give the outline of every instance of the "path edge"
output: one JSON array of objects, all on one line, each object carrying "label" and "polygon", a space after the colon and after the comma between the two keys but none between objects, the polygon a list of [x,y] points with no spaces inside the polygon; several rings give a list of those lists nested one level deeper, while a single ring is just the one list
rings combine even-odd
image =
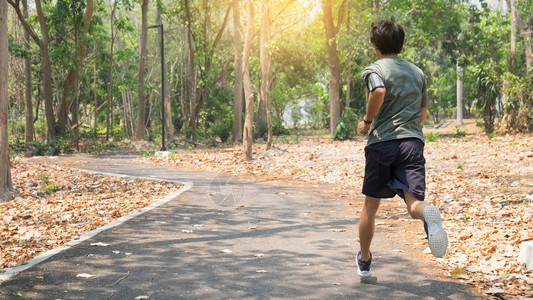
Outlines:
[{"label": "path edge", "polygon": [[100,172],[92,170],[73,168],[68,168],[70,169],[93,174],[97,174],[107,176],[142,179],[154,181],[178,183],[184,185],[175,192],[158,201],[151,204],[134,213],[119,218],[101,227],[88,232],[79,237],[79,239],[72,240],[58,247],[45,252],[37,256],[23,264],[10,268],[5,269],[4,273],[0,274],[0,286],[14,276],[56,255],[81,243],[105,231],[118,226],[133,218],[144,214],[172,200],[193,187],[193,183],[167,179],[134,176],[116,173]]}]

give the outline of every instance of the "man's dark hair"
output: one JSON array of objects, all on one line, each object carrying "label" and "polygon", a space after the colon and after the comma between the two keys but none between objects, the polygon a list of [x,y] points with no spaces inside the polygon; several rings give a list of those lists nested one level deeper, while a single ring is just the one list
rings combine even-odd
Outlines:
[{"label": "man's dark hair", "polygon": [[382,54],[396,54],[400,53],[403,47],[404,40],[405,34],[403,28],[392,20],[379,20],[374,22],[371,26],[370,37],[371,42],[379,49]]}]

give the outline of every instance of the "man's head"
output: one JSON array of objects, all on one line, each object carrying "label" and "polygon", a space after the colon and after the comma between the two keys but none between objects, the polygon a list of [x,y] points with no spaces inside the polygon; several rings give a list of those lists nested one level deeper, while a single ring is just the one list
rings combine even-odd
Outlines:
[{"label": "man's head", "polygon": [[383,54],[397,54],[401,52],[403,46],[405,33],[403,29],[400,25],[396,24],[391,20],[378,20],[371,25],[370,38],[371,41],[378,50]]}]

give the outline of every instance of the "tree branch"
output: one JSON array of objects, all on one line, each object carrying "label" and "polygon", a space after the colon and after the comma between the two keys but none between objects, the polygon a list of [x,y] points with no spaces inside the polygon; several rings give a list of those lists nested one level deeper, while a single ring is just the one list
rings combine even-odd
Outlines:
[{"label": "tree branch", "polygon": [[231,1],[226,11],[223,23],[213,43],[212,48],[212,50],[213,52],[218,43],[225,29],[232,6],[232,5]]},{"label": "tree branch", "polygon": [[284,27],[272,34],[271,35],[270,37],[273,38],[279,34],[292,27],[300,22],[305,16],[302,16],[301,18],[296,21]]},{"label": "tree branch", "polygon": [[337,24],[334,28],[334,35],[335,37],[338,33],[343,22],[344,17],[346,10],[345,11],[346,0],[343,0],[343,1],[338,11],[338,17]]},{"label": "tree branch", "polygon": [[[291,4],[297,0],[290,0],[278,13],[276,16],[269,21],[269,25],[272,25],[281,15],[288,7]],[[259,35],[260,30],[259,29],[254,32],[253,36],[252,40],[253,39],[258,35]]]},{"label": "tree branch", "polygon": [[15,2],[12,0],[7,0],[7,1],[14,9],[20,21],[24,28],[30,35],[35,42],[40,48],[42,46],[42,42],[34,30],[26,20],[20,8],[20,0],[15,0]]},{"label": "tree branch", "polygon": [[297,0],[289,0],[284,7],[277,13],[275,17],[273,17],[270,21],[270,25],[272,25],[281,15],[290,5],[296,1]]},{"label": "tree branch", "polygon": [[220,80],[224,78],[227,73],[228,70],[231,62],[233,62],[233,60],[229,59],[227,59],[227,62],[220,72],[217,75],[214,79],[212,83],[212,86],[216,86],[216,85]]}]

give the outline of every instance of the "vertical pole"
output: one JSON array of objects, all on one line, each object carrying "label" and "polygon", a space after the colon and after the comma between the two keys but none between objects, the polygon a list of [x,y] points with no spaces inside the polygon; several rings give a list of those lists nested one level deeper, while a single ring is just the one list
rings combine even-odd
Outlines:
[{"label": "vertical pole", "polygon": [[162,146],[161,151],[165,151],[166,150],[165,145],[165,107],[164,103],[165,95],[165,77],[164,75],[166,71],[164,67],[165,66],[164,61],[164,39],[163,24],[159,24],[160,30],[160,45],[161,67],[161,92],[162,98],[161,102],[162,120]]}]

